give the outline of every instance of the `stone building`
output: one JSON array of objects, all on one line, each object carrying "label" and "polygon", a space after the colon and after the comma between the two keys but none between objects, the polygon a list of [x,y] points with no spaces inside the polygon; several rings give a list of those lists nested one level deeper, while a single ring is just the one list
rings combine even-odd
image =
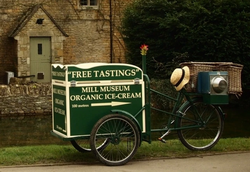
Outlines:
[{"label": "stone building", "polygon": [[51,63],[74,64],[88,62],[125,62],[124,54],[125,48],[118,29],[123,7],[132,0],[0,0],[0,84],[6,84],[6,77],[9,73],[5,71],[10,71],[14,73],[16,77],[27,77],[29,80],[37,82],[50,82]]}]

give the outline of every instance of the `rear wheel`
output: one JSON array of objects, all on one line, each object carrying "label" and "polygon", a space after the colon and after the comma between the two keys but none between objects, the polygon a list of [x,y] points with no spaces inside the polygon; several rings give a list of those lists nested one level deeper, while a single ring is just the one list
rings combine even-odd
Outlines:
[{"label": "rear wheel", "polygon": [[190,103],[185,107],[181,110],[182,116],[179,120],[179,127],[184,129],[178,131],[178,135],[180,140],[183,144],[185,146],[189,149],[192,150],[208,150],[215,146],[216,144],[219,140],[221,136],[223,131],[224,125],[223,115],[219,109],[215,106],[203,103],[202,100],[197,100],[196,102]]},{"label": "rear wheel", "polygon": [[[121,115],[115,114],[105,116],[98,121],[93,128],[91,134],[90,139],[90,143],[91,149],[99,160],[103,163],[107,165],[113,166],[118,165],[125,165],[128,161],[132,159],[138,148],[140,143],[140,134],[137,125],[129,118]],[[97,148],[103,143],[106,138],[109,143],[100,149]]]}]

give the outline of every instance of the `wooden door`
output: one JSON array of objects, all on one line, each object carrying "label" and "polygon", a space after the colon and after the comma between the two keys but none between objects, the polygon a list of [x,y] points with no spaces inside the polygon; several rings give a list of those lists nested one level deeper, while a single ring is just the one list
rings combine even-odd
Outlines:
[{"label": "wooden door", "polygon": [[31,69],[30,74],[36,76],[31,78],[31,81],[38,82],[50,82],[51,80],[51,39],[48,37],[33,37],[35,38],[30,38],[30,61]]}]

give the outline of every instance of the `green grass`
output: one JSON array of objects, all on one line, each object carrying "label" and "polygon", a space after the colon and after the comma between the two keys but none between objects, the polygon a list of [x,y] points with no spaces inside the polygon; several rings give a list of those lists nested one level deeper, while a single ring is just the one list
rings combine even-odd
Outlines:
[{"label": "green grass", "polygon": [[231,152],[235,152],[250,151],[250,138],[230,138],[226,139],[220,139],[220,140],[215,147],[208,151],[191,151],[182,145],[180,141],[178,139],[174,140],[170,140],[165,144],[158,142],[154,142],[151,144],[143,143],[142,148],[138,149],[137,153],[135,157],[139,159],[152,157],[150,158],[157,157],[176,158],[187,157],[210,154],[208,155],[214,154],[218,154]]},{"label": "green grass", "polygon": [[[69,163],[71,164],[78,163],[76,164],[87,163],[96,163],[97,161],[95,157],[92,152],[85,153],[81,153],[76,150],[70,145],[44,145],[42,146],[34,146],[12,147],[8,147],[0,148],[0,166],[22,165],[41,164]],[[175,158],[188,157],[208,155],[228,153],[229,152],[235,152],[250,151],[250,138],[230,138],[226,139],[221,139],[217,145],[212,149],[208,151],[191,151],[186,148],[182,145],[178,139],[172,140],[168,140],[166,144],[156,141],[150,144],[143,142],[141,146],[136,153],[133,160],[140,160],[156,158]]]}]

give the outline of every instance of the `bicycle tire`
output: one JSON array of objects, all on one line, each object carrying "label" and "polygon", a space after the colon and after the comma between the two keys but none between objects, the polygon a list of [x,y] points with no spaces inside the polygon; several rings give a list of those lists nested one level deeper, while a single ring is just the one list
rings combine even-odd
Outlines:
[{"label": "bicycle tire", "polygon": [[[73,147],[77,150],[82,153],[89,152],[91,152],[91,148],[90,146],[89,139],[78,139],[76,140],[72,140],[70,141]],[[108,145],[108,140],[106,140],[108,139],[104,140],[103,144],[102,144],[97,148],[100,149],[101,149],[106,146],[107,143]]]},{"label": "bicycle tire", "polygon": [[[117,114],[112,114],[103,117],[96,123],[91,132],[90,141],[90,145],[92,150],[96,156],[100,161],[106,165],[113,166],[123,165],[127,163],[133,157],[137,150],[140,144],[140,135],[139,130],[136,124],[129,118],[125,116]],[[108,139],[110,143],[102,149],[98,149],[100,143],[102,143],[102,139]]]},{"label": "bicycle tire", "polygon": [[[198,99],[193,102],[188,104],[180,110],[182,115],[178,121],[178,127],[183,128],[187,127],[185,128],[187,129],[178,130],[177,132],[180,140],[184,146],[191,150],[196,150],[203,151],[208,150],[215,146],[219,140],[223,132],[224,127],[224,123],[223,114],[220,109],[216,106],[209,104],[207,104],[203,103],[202,99]],[[199,112],[200,117],[194,114],[198,114],[195,112]],[[200,127],[195,127],[195,126],[199,126]]]},{"label": "bicycle tire", "polygon": [[84,140],[80,139],[82,140],[78,139],[80,140],[72,140],[70,141],[73,147],[77,150],[82,153],[86,152],[90,152],[91,150],[90,146],[87,145],[87,143],[84,143],[89,141],[85,140],[83,144],[82,141]]}]

